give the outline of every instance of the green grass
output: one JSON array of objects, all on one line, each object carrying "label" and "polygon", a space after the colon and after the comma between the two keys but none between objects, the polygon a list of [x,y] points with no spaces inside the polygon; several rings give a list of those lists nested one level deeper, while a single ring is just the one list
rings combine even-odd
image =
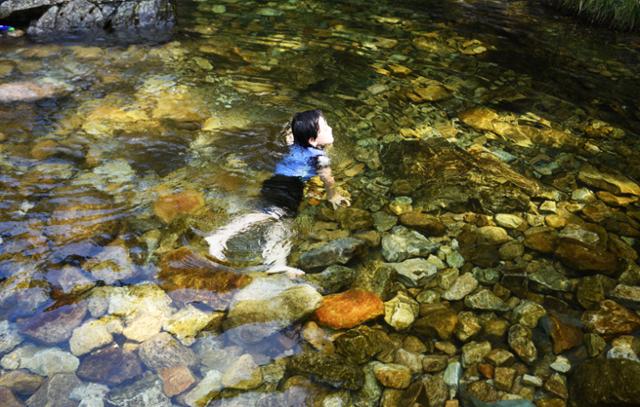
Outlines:
[{"label": "green grass", "polygon": [[595,23],[604,24],[609,25],[614,28],[624,30],[636,30],[640,29],[640,0],[543,0],[547,3],[555,6],[563,10],[570,11],[582,16]]}]

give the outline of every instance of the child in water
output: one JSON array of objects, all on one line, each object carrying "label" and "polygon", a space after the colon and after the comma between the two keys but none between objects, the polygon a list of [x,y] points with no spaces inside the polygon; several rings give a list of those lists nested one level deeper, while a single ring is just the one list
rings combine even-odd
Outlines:
[{"label": "child in water", "polygon": [[285,272],[291,276],[305,274],[301,271],[286,265],[286,260],[291,249],[291,228],[286,220],[295,216],[299,205],[303,198],[305,182],[317,174],[322,179],[327,193],[328,200],[334,208],[343,205],[349,206],[351,202],[336,191],[330,167],[330,161],[323,148],[332,144],[334,140],[332,130],[320,109],[295,113],[290,125],[289,151],[275,167],[274,175],[263,183],[261,193],[264,204],[264,210],[242,216],[205,238],[209,246],[210,255],[220,260],[225,260],[224,251],[228,240],[235,235],[263,222],[275,222],[268,231],[262,253],[264,263],[269,273]]}]

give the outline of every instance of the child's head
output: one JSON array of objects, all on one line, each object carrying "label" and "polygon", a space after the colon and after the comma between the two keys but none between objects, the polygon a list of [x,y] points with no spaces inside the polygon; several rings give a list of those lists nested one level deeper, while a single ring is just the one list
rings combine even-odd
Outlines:
[{"label": "child's head", "polygon": [[319,147],[332,144],[333,140],[332,128],[327,123],[321,110],[310,110],[302,112],[296,113],[293,117],[291,124],[291,128],[294,138],[295,143],[304,147]]}]

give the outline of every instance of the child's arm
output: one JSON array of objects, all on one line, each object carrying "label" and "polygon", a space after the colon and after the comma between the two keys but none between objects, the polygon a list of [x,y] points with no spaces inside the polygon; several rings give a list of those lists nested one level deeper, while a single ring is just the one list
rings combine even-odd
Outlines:
[{"label": "child's arm", "polygon": [[343,205],[350,206],[350,200],[342,195],[336,191],[334,178],[333,178],[330,166],[326,165],[319,168],[317,172],[324,184],[327,195],[328,200],[332,205],[335,210],[338,207]]}]

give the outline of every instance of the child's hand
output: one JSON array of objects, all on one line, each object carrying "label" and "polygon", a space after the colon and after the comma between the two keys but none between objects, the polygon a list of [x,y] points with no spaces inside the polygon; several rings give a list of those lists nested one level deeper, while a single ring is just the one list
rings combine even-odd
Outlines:
[{"label": "child's hand", "polygon": [[349,198],[343,196],[339,193],[336,192],[336,193],[331,196],[328,200],[331,204],[334,210],[343,205],[348,207],[351,203],[349,199]]}]

